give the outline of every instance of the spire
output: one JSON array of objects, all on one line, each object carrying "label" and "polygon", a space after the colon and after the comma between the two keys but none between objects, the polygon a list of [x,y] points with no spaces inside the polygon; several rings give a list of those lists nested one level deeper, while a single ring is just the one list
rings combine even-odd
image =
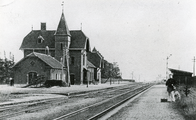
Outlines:
[{"label": "spire", "polygon": [[94,47],[92,51],[95,52],[97,52],[96,48]]},{"label": "spire", "polygon": [[[62,14],[58,25],[57,30],[55,33],[55,35],[64,35],[71,36],[70,32],[68,28],[68,26],[65,19],[63,10],[62,9]],[[62,5],[63,5],[63,4],[62,3]]]},{"label": "spire", "polygon": [[62,5],[62,13],[64,13],[64,0],[61,5]]},{"label": "spire", "polygon": [[81,24],[81,32],[82,30],[82,22]]}]

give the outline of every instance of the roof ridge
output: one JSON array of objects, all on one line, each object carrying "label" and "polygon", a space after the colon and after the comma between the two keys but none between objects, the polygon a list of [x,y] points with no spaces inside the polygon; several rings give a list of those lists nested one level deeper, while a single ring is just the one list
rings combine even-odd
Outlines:
[{"label": "roof ridge", "polygon": [[170,68],[167,69],[172,70],[179,71],[182,72],[191,73],[193,72],[181,70]]},{"label": "roof ridge", "polygon": [[[38,56],[37,57],[44,61],[46,63],[50,66],[52,67],[54,67],[50,65],[52,64],[50,64],[43,58],[41,56],[47,57],[49,59],[53,59],[53,60],[61,65],[63,65],[63,64],[53,57],[49,55],[41,53],[37,53],[36,51],[36,53]],[[39,57],[39,55],[40,55],[40,56]]]},{"label": "roof ridge", "polygon": [[73,31],[79,31],[84,32],[81,30],[70,30],[70,32]]}]

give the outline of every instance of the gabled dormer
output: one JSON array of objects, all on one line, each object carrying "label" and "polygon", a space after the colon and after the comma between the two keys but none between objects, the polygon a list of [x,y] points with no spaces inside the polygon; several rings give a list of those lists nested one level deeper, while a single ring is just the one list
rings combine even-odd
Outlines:
[{"label": "gabled dormer", "polygon": [[94,47],[92,51],[92,53],[96,53],[97,54],[103,59],[104,58],[98,50]]}]

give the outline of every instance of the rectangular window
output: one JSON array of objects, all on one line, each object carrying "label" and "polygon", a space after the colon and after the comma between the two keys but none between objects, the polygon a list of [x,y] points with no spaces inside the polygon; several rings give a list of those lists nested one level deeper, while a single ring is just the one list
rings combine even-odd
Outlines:
[{"label": "rectangular window", "polygon": [[74,65],[74,57],[71,57],[71,64]]},{"label": "rectangular window", "polygon": [[60,43],[60,49],[63,50],[63,43]]},{"label": "rectangular window", "polygon": [[85,54],[83,54],[83,65],[85,65]]}]

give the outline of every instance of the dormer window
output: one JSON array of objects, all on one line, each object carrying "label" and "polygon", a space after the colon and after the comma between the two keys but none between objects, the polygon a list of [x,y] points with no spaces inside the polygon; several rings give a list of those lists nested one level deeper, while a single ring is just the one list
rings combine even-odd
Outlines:
[{"label": "dormer window", "polygon": [[40,43],[38,44],[43,43],[44,39],[41,35],[39,35],[37,41],[37,43]]}]

